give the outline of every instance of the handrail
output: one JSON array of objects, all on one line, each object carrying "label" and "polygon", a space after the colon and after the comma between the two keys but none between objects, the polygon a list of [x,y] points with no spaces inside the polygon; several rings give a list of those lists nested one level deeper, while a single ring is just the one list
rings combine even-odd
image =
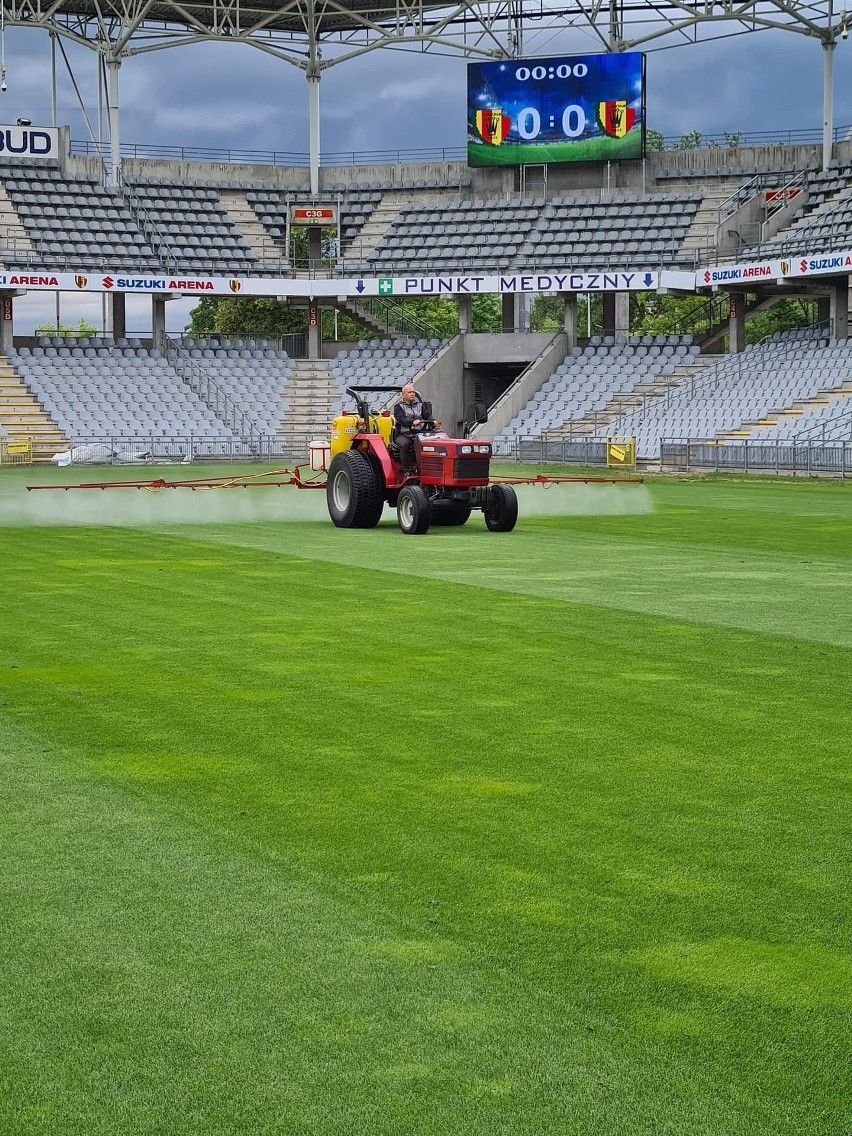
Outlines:
[{"label": "handrail", "polygon": [[127,204],[139,227],[160,262],[170,271],[176,274],[181,270],[178,258],[161,234],[146,208],[142,203],[135,189],[123,176],[119,169],[118,174],[119,191]]},{"label": "handrail", "polygon": [[190,357],[183,346],[178,341],[166,336],[165,341],[169,361],[180,376],[201,400],[228,426],[245,442],[251,442],[258,435],[262,433],[262,427],[251,419],[214,383],[205,370]]},{"label": "handrail", "polygon": [[384,322],[386,328],[389,332],[394,331],[417,338],[442,339],[447,338],[446,334],[431,324],[408,312],[403,304],[391,300],[385,297],[349,297],[350,302],[354,308],[372,316],[379,322]]}]

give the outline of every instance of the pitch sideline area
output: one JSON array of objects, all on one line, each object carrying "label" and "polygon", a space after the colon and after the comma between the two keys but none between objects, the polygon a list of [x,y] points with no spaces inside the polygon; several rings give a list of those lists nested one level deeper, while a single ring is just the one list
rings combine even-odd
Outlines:
[{"label": "pitch sideline area", "polygon": [[650,478],[647,507],[626,512],[590,498],[555,515],[523,516],[514,534],[489,534],[479,524],[408,539],[389,523],[371,532],[336,530],[317,513],[293,520],[186,514],[158,527],[110,515],[116,490],[92,495],[109,524],[28,524],[17,506],[33,469],[0,475],[4,584],[0,597],[0,758],[4,783],[0,1011],[5,1031],[0,1128],[23,1136],[141,1134],[559,1133],[580,1136],[821,1136],[848,1128],[848,1017],[852,971],[843,915],[848,875],[846,739],[852,730],[848,683],[852,645],[852,497],[846,483]]}]

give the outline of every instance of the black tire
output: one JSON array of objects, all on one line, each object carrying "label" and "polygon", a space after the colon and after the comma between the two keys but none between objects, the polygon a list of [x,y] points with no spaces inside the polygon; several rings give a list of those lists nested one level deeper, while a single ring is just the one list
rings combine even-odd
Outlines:
[{"label": "black tire", "polygon": [[432,517],[432,511],[428,496],[420,485],[412,485],[403,487],[399,493],[397,503],[397,513],[399,526],[403,533],[410,535],[420,535],[428,531]]},{"label": "black tire", "polygon": [[432,502],[432,514],[431,525],[436,526],[463,526],[469,518],[472,510],[470,504],[463,501],[438,499]]},{"label": "black tire", "polygon": [[373,462],[359,451],[347,450],[336,455],[329,468],[326,490],[328,511],[334,526],[344,528],[370,528],[378,525],[384,506],[384,488],[380,475]]},{"label": "black tire", "polygon": [[508,532],[514,530],[518,517],[518,500],[514,489],[510,486],[499,484],[489,487],[488,500],[484,510],[485,522],[488,529],[493,532]]}]

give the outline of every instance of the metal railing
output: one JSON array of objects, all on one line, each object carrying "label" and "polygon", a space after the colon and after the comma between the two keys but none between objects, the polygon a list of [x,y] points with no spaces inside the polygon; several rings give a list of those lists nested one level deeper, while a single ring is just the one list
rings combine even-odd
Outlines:
[{"label": "metal railing", "polygon": [[[289,333],[276,336],[253,332],[230,334],[215,332],[193,334],[185,331],[183,334],[174,335],[170,338],[184,350],[211,348],[229,349],[242,347],[283,351],[292,359],[304,357],[306,353],[307,337],[305,333]],[[260,343],[263,347],[257,348]],[[150,342],[150,332],[148,338]]]},{"label": "metal railing", "polygon": [[[797,431],[796,438],[801,442],[817,442],[824,443],[836,439],[839,433],[845,433],[852,443],[852,410],[846,409],[828,418],[822,419],[810,426]],[[827,433],[832,434],[834,438],[826,438]]]},{"label": "metal railing", "polygon": [[294,450],[292,441],[279,435],[259,434],[247,442],[224,436],[214,437],[187,434],[160,434],[153,432],[149,434],[76,435],[70,442],[71,449],[92,446],[103,447],[104,452],[95,464],[130,464],[135,465],[219,461],[259,462],[271,460],[292,459],[307,463],[307,443],[303,452]]},{"label": "metal railing", "polygon": [[518,437],[508,440],[495,440],[492,444],[492,452],[495,460],[501,460],[528,463],[533,462],[572,465],[606,465],[606,440],[599,437],[591,436],[582,438],[550,440],[542,436],[536,437]]},{"label": "metal railing", "polygon": [[843,477],[852,476],[852,441],[815,442],[792,439],[773,441],[752,441],[716,443],[705,440],[683,439],[662,439],[660,445],[660,463],[662,469],[699,470],[704,472],[753,473],[782,473],[796,475],[830,474]]},{"label": "metal railing", "polygon": [[256,437],[262,433],[262,428],[228,397],[222,389],[215,384],[203,367],[189,355],[185,347],[178,341],[166,336],[165,343],[169,363],[181,378],[222,423],[229,427],[246,443],[253,442]]},{"label": "metal railing", "polygon": [[[309,167],[309,154],[299,151],[236,149],[142,143],[122,143],[120,147],[121,156],[131,158],[158,158],[168,160],[220,162],[303,167]],[[822,127],[787,130],[751,131],[665,136],[662,143],[665,152],[701,149],[719,149],[729,154],[741,149],[771,145],[822,144]],[[320,161],[321,166],[387,165],[430,162],[466,162],[468,153],[466,144],[442,147],[408,148],[357,151],[330,151],[322,153]],[[108,160],[110,152],[110,142],[71,139],[72,154],[97,155]],[[833,142],[849,139],[852,127],[840,125],[833,128]]]},{"label": "metal railing", "polygon": [[378,297],[349,297],[349,306],[354,309],[370,316],[389,333],[424,339],[444,339],[450,336],[433,325],[413,314],[404,303],[377,296]]}]

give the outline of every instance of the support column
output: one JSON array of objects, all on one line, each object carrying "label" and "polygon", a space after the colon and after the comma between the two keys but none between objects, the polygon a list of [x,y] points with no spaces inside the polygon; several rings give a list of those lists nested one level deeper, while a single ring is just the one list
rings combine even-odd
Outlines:
[{"label": "support column", "polygon": [[506,293],[501,296],[502,326],[502,332],[507,333],[514,332],[517,326],[517,295]]},{"label": "support column", "polygon": [[318,226],[308,228],[308,270],[313,275],[319,273],[322,267],[322,229]]},{"label": "support column", "polygon": [[0,291],[0,355],[7,356],[14,349],[13,328],[13,297],[26,295],[26,290],[4,289]]},{"label": "support column", "polygon": [[165,353],[166,345],[166,303],[173,297],[166,295],[157,295],[152,295],[152,334],[153,348]]},{"label": "support column", "polygon": [[121,164],[119,108],[119,76],[120,58],[107,58],[106,63],[108,78],[108,126],[110,142],[110,159],[109,186],[115,188],[119,183]]},{"label": "support column", "polygon": [[[602,330],[603,334],[611,336],[615,334],[616,318],[616,294],[608,291],[602,294],[603,322],[603,326]],[[591,293],[588,300],[591,302]]]},{"label": "support column", "polygon": [[577,345],[577,293],[566,293],[564,296],[564,329],[567,335],[569,351]]},{"label": "support column", "polygon": [[833,339],[844,340],[848,338],[849,330],[849,277],[844,276],[832,281],[829,299],[830,303],[830,317],[833,323]]},{"label": "support column", "polygon": [[826,171],[830,165],[832,157],[833,135],[833,58],[835,47],[835,40],[824,40],[823,45],[823,140],[822,167]]},{"label": "support column", "polygon": [[307,358],[312,359],[322,359],[322,314],[318,303],[313,299],[309,304],[307,311]]},{"label": "support column", "polygon": [[108,323],[111,334],[114,341],[126,337],[126,293],[112,293],[108,294]]},{"label": "support column", "polygon": [[630,327],[630,296],[628,292],[615,293],[614,326],[614,334],[617,340],[621,342],[626,342],[629,337]]},{"label": "support column", "polygon": [[816,313],[817,323],[822,324],[827,324],[831,318],[831,301],[828,295],[816,297]]},{"label": "support column", "polygon": [[311,193],[316,196],[319,192],[320,138],[319,85],[320,79],[320,72],[317,64],[313,63],[308,68],[307,75],[309,94],[309,153],[310,183]]},{"label": "support column", "polygon": [[732,354],[741,352],[745,346],[745,295],[741,293],[730,293],[729,300],[728,322],[729,326],[729,352]]},{"label": "support column", "polygon": [[459,328],[459,332],[463,334],[468,333],[472,330],[472,304],[471,297],[467,296],[463,296],[458,298]]}]

